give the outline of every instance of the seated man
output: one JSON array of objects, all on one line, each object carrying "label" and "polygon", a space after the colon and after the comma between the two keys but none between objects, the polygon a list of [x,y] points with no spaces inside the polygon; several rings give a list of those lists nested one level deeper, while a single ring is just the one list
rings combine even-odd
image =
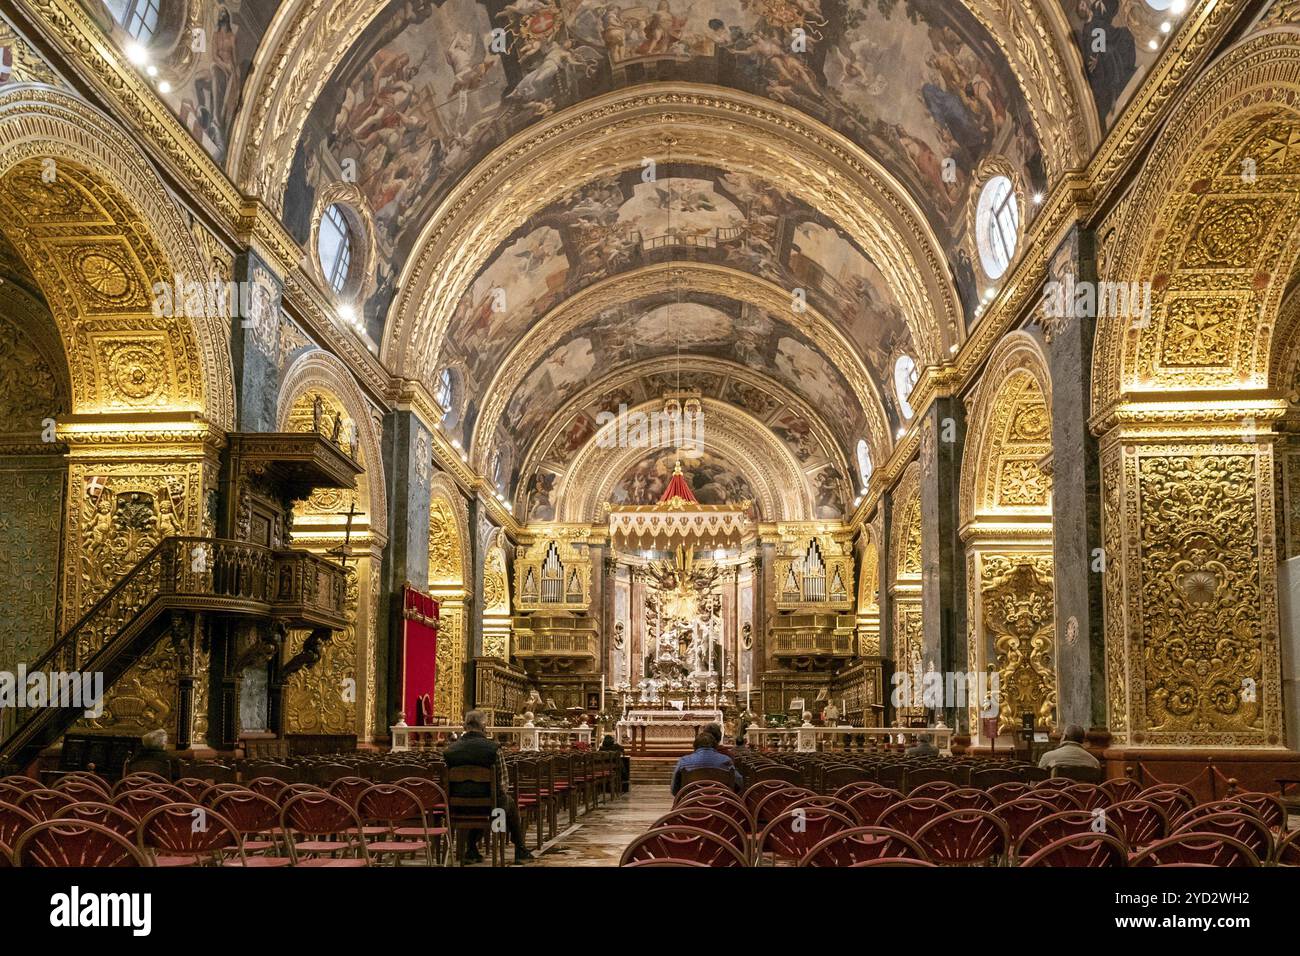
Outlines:
[{"label": "seated man", "polygon": [[702,768],[715,768],[730,772],[734,779],[734,789],[739,790],[742,785],[742,779],[731,758],[719,752],[716,748],[716,740],[710,733],[703,731],[694,739],[694,752],[680,758],[675,768],[671,785],[671,793],[675,796],[682,786],[682,774],[687,771]]},{"label": "seated man", "polygon": [[[507,826],[515,849],[515,861],[520,862],[534,858],[527,848],[516,803],[509,794],[505,766],[498,744],[486,736],[486,716],[481,710],[472,710],[465,714],[464,723],[465,732],[442,752],[448,769],[463,766],[475,766],[495,769],[496,774],[498,806],[505,810]],[[484,790],[487,784],[453,783],[451,796],[464,797],[483,797],[488,795]],[[472,830],[469,835],[465,858],[467,862],[480,862],[482,858],[477,847],[480,831]]]},{"label": "seated man", "polygon": [[724,735],[724,731],[718,723],[714,722],[707,725],[703,728],[702,733],[706,733],[713,737],[715,741],[714,747],[719,753],[729,757],[733,755],[731,748],[723,745],[722,742]]},{"label": "seated man", "polygon": [[940,753],[933,743],[933,737],[929,734],[919,734],[916,743],[906,749],[905,756],[934,756]]},{"label": "seated man", "polygon": [[1101,763],[1083,748],[1083,743],[1085,732],[1083,726],[1072,724],[1064,728],[1061,746],[1043,754],[1039,762],[1039,768],[1050,769],[1060,766],[1099,768]]}]

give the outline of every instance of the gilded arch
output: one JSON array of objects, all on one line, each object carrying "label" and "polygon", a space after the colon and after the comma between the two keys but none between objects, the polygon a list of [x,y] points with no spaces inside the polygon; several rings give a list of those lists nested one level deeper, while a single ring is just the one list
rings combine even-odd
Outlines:
[{"label": "gilded arch", "polygon": [[11,242],[23,249],[59,326],[71,373],[73,412],[192,412],[224,430],[234,426],[234,389],[227,330],[210,295],[203,295],[203,316],[154,316],[155,283],[208,282],[215,277],[170,197],[134,144],[106,118],[83,101],[52,88],[22,84],[0,95],[0,205]]}]

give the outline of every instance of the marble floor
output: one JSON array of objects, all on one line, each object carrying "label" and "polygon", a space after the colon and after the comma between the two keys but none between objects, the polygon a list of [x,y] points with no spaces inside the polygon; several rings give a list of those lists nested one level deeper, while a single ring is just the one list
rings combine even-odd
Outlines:
[{"label": "marble floor", "polygon": [[555,840],[545,845],[542,855],[528,866],[567,867],[617,866],[623,850],[631,840],[645,832],[651,823],[671,809],[672,799],[668,786],[661,784],[633,784],[629,793],[601,806],[590,813],[580,816],[573,827],[564,828],[565,817],[561,819],[561,829]]}]

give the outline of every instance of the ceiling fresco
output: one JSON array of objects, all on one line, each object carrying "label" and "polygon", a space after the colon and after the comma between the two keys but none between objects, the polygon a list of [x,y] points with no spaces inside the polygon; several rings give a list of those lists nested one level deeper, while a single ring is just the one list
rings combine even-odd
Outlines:
[{"label": "ceiling fresco", "polygon": [[[969,316],[975,304],[966,243],[968,193],[979,162],[997,153],[1026,175],[1028,189],[1044,188],[1041,156],[1022,96],[994,41],[955,0],[717,0],[707,3],[662,0],[654,6],[587,1],[517,0],[509,4],[471,0],[395,0],[364,30],[313,107],[296,154],[286,194],[285,222],[300,241],[307,241],[316,193],[337,180],[354,179],[375,218],[380,264],[377,288],[364,307],[371,330],[379,331],[398,276],[423,225],[453,184],[493,148],[540,118],[605,91],[657,80],[693,81],[731,87],[795,107],[849,137],[878,159],[914,197],[947,252]],[[807,38],[805,52],[790,52],[795,28]],[[490,50],[494,27],[505,53]]]},{"label": "ceiling fresco", "polygon": [[[1158,55],[1158,47],[1164,38],[1159,26],[1170,17],[1171,0],[1065,0],[1060,0],[1073,30],[1103,130],[1109,128]],[[1155,40],[1157,49],[1151,49],[1150,42]]]},{"label": "ceiling fresco", "polygon": [[[524,494],[517,496],[525,520],[544,521],[557,517],[552,493],[561,477],[571,468],[577,455],[595,437],[603,413],[617,413],[621,405],[631,409],[658,401],[670,393],[691,392],[729,404],[747,413],[785,445],[814,489],[816,518],[842,517],[849,505],[842,453],[815,414],[798,399],[740,365],[696,358],[680,370],[652,371],[644,364],[605,377],[564,406],[530,448],[518,449]],[[688,449],[683,456],[689,471],[700,459]],[[706,414],[702,430],[707,452],[709,420]],[[630,493],[625,503],[643,503]]]},{"label": "ceiling fresco", "polygon": [[[686,258],[708,261],[767,279],[786,289],[801,289],[805,302],[839,326],[875,380],[885,383],[899,354],[915,352],[908,327],[877,266],[823,215],[748,175],[694,166],[663,166],[654,182],[645,182],[637,171],[580,188],[535,216],[512,236],[480,273],[458,306],[443,354],[463,377],[467,395],[485,391],[504,359],[548,311],[598,280],[657,261]],[[647,347],[674,346],[683,330],[655,323],[671,316],[661,309],[636,324],[635,335]],[[728,325],[704,318],[690,331],[715,350],[728,347]],[[891,390],[884,389],[891,423],[901,421]],[[799,319],[792,296],[790,321]],[[458,417],[472,425],[474,414]]]},{"label": "ceiling fresco", "polygon": [[152,35],[129,32],[131,4],[125,0],[80,0],[89,15],[126,51],[139,35],[147,59],[141,67],[156,69],[157,94],[172,110],[191,135],[218,164],[225,165],[230,140],[257,49],[278,8],[279,0],[224,0],[218,3],[185,2],[181,0],[157,0],[158,13]]}]

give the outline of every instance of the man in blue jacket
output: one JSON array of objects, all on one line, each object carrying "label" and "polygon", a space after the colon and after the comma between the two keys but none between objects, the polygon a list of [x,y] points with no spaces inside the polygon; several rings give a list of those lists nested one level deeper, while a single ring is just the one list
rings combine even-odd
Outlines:
[{"label": "man in blue jacket", "polygon": [[702,732],[694,739],[694,752],[680,758],[675,768],[671,786],[671,793],[675,796],[682,785],[682,776],[685,771],[702,768],[713,768],[729,771],[734,778],[734,788],[740,790],[742,779],[731,758],[719,752],[716,748],[718,742],[710,733]]}]

